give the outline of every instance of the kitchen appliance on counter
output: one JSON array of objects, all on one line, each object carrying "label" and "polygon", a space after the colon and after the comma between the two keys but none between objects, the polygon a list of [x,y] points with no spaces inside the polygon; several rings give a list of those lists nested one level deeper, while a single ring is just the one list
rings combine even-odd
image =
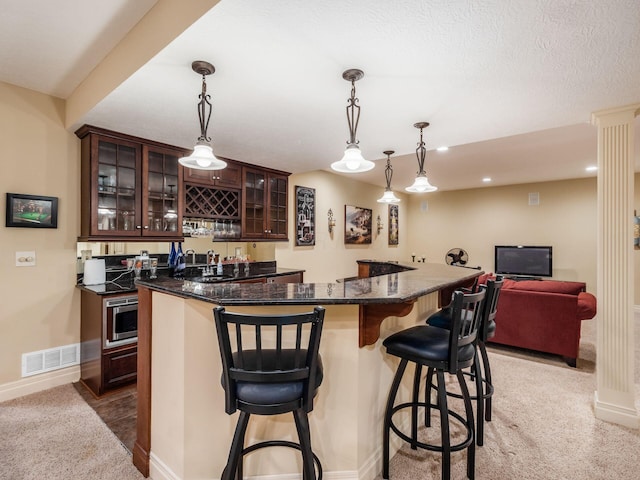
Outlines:
[{"label": "kitchen appliance on counter", "polygon": [[83,283],[85,285],[93,285],[104,284],[106,280],[106,274],[105,259],[95,259],[93,258],[85,260],[84,264]]}]

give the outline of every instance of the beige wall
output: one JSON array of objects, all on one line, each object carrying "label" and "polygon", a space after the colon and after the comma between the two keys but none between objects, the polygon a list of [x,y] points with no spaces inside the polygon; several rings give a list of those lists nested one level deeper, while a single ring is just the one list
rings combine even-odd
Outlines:
[{"label": "beige wall", "polygon": [[[290,199],[296,185],[316,188],[316,247],[294,247],[292,225],[290,231],[291,240],[288,244],[276,243],[276,258],[280,266],[306,268],[305,281],[324,282],[355,275],[357,271],[355,260],[366,258],[411,262],[411,254],[425,255],[428,262],[443,263],[447,250],[456,247],[464,248],[470,254],[469,264],[492,272],[494,267],[494,244],[525,244],[552,245],[554,254],[553,279],[584,281],[591,292],[596,291],[596,178],[413,195],[398,193],[403,200],[399,205],[400,241],[399,246],[387,246],[387,206],[375,203],[383,189],[322,171],[290,176]],[[379,237],[374,234],[373,244],[366,246],[344,245],[343,236],[345,203],[374,209],[374,219],[379,213],[384,222],[384,228]],[[327,211],[331,207],[337,222],[333,236],[327,232]],[[535,192],[539,194],[540,205],[528,206],[528,195]],[[289,214],[293,219],[295,206],[291,204]],[[640,303],[640,293],[636,298],[636,303]]]},{"label": "beige wall", "polygon": [[[279,266],[305,269],[305,282],[331,282],[338,279],[357,275],[356,259],[403,260],[407,258],[407,237],[409,233],[407,218],[407,195],[396,192],[403,200],[399,205],[399,246],[388,246],[388,206],[375,201],[383,194],[384,188],[374,186],[357,181],[357,174],[350,178],[322,171],[316,171],[308,173],[293,175],[289,177],[289,216],[290,220],[289,233],[290,243],[276,243],[276,259]],[[293,223],[295,216],[295,204],[294,199],[295,185],[316,188],[316,246],[295,247],[295,227]],[[344,214],[345,205],[349,205],[372,209],[374,231],[371,245],[344,245]],[[333,234],[329,235],[327,213],[332,208],[336,224]],[[385,227],[378,236],[375,230],[376,218],[379,213]]]},{"label": "beige wall", "polygon": [[[79,226],[79,140],[64,129],[64,104],[62,100],[0,82],[0,155],[3,174],[0,178],[0,210],[4,214],[6,202],[5,192],[45,195],[59,198],[58,229],[5,228],[5,221],[0,222],[0,290],[2,297],[0,305],[0,385],[21,379],[21,354],[79,342],[80,330],[79,311],[79,293],[75,287],[76,242]],[[15,251],[36,251],[36,267],[15,267]]]},{"label": "beige wall", "polygon": [[[469,253],[469,265],[480,266],[486,271],[494,271],[494,245],[551,245],[553,249],[553,278],[560,280],[585,281],[589,291],[596,293],[596,178],[584,179],[434,193],[426,195],[411,197],[408,215],[411,219],[411,235],[408,240],[410,250],[419,254],[425,253],[428,261],[443,262],[447,251],[455,247],[463,248]],[[539,193],[539,206],[528,206],[529,193]]]}]

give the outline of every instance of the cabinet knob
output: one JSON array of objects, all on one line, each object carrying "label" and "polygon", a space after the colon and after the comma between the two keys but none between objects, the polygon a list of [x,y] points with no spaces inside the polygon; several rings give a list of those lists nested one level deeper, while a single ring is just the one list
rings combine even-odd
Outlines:
[{"label": "cabinet knob", "polygon": [[146,225],[143,227],[145,230],[149,229],[149,227],[150,226]]},{"label": "cabinet knob", "polygon": [[141,229],[142,227],[140,225],[136,225],[136,229]]}]

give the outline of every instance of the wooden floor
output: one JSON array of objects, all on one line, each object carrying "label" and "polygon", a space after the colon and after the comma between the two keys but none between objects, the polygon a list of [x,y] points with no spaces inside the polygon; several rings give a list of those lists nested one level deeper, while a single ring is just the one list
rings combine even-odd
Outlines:
[{"label": "wooden floor", "polygon": [[80,381],[73,384],[76,389],[85,400],[97,413],[104,422],[114,433],[126,448],[132,452],[136,437],[136,409],[137,395],[136,384],[129,385],[108,393],[97,399]]}]

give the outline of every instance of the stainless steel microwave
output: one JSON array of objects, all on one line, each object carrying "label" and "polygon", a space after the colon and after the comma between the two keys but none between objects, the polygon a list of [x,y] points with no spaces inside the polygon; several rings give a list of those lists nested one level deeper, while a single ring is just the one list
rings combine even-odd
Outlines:
[{"label": "stainless steel microwave", "polygon": [[132,296],[120,297],[105,300],[105,322],[106,346],[111,347],[126,343],[131,343],[137,339],[138,301],[137,295]]}]

